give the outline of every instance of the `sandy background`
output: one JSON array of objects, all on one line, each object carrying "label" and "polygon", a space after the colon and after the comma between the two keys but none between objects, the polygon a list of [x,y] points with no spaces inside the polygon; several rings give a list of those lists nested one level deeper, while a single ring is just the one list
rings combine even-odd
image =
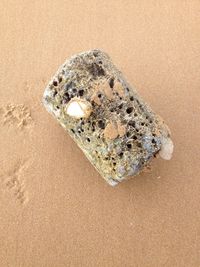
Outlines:
[{"label": "sandy background", "polygon": [[[137,266],[141,267],[170,266],[200,266],[200,123],[200,1],[184,0],[153,1],[149,0],[132,0],[44,1],[0,0],[0,200],[0,267],[28,267],[97,266],[106,267]],[[136,86],[143,97],[166,121],[171,128],[175,145],[174,157],[170,162],[159,160],[154,161],[151,172],[147,172],[132,180],[113,188],[105,183],[65,132],[45,110],[41,103],[41,98],[47,82],[61,64],[72,54],[93,48],[100,48],[108,52],[117,66],[122,70],[129,81]]]}]

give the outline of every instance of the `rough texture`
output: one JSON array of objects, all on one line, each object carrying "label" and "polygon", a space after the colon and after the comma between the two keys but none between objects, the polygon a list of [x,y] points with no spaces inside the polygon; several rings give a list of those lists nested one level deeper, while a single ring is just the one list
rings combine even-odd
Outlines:
[{"label": "rough texture", "polygon": [[[102,176],[109,184],[114,185],[129,177],[138,174],[159,151],[162,151],[161,157],[164,154],[164,158],[169,159],[173,149],[173,144],[170,138],[170,132],[168,128],[160,117],[156,115],[137,93],[126,81],[119,70],[115,67],[107,54],[99,50],[92,50],[74,56],[65,62],[59,69],[45,90],[43,101],[46,108],[59,122],[75,141]],[[67,114],[67,108],[70,102],[73,98],[82,99],[87,102],[92,108],[90,115],[84,118],[75,118]],[[165,153],[168,153],[167,157]]]}]

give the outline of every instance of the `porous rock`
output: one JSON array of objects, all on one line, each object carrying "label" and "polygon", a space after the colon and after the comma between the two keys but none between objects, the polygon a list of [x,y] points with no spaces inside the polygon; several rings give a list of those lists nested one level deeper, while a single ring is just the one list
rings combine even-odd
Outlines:
[{"label": "porous rock", "polygon": [[[43,102],[48,111],[53,115],[80,147],[86,156],[107,182],[111,185],[115,185],[123,180],[136,175],[147,166],[152,158],[160,152],[160,156],[166,159],[170,159],[173,151],[173,144],[170,138],[170,133],[169,129],[160,117],[155,114],[147,104],[143,101],[134,88],[130,86],[121,73],[113,64],[109,56],[100,50],[95,49],[90,51],[81,53],[72,57],[61,66],[46,88],[44,93]],[[73,102],[73,107],[79,106],[82,109],[78,116],[72,116],[73,112],[72,105],[69,113],[69,104]],[[78,111],[74,110],[76,115]]]}]

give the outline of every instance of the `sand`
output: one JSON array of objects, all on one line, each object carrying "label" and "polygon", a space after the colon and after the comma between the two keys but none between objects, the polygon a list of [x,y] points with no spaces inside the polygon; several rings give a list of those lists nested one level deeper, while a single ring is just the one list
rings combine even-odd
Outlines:
[{"label": "sand", "polygon": [[[0,267],[26,267],[99,266],[106,267],[137,266],[141,267],[152,266],[200,266],[200,170],[199,166],[200,158],[199,125],[200,102],[200,2],[194,0],[152,1],[138,0],[38,1],[9,1],[1,0],[0,5],[0,183]],[[40,102],[46,85],[57,69],[67,58],[78,52],[87,50],[97,47],[108,52],[117,66],[125,75],[129,82],[135,86],[146,101],[165,119],[171,130],[175,148],[172,161],[154,160],[151,170],[114,188],[106,184],[66,133],[46,111]]]}]

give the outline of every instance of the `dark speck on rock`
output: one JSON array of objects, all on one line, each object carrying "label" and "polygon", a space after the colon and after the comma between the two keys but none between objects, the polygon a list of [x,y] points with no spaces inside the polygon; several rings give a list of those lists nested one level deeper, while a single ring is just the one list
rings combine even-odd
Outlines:
[{"label": "dark speck on rock", "polygon": [[111,78],[109,82],[110,87],[113,88],[114,86],[114,78]]},{"label": "dark speck on rock", "polygon": [[84,92],[83,88],[82,90],[81,88],[78,92],[79,96],[83,96]]},{"label": "dark speck on rock", "polygon": [[126,111],[128,114],[132,113],[133,109],[133,107],[128,107]]},{"label": "dark speck on rock", "polygon": [[105,123],[101,120],[99,120],[98,123],[98,127],[102,129],[106,128],[105,127]]},{"label": "dark speck on rock", "polygon": [[53,83],[54,86],[57,86],[58,84],[58,82],[54,80]]},{"label": "dark speck on rock", "polygon": [[99,76],[104,76],[105,74],[105,72],[103,68],[97,64],[96,63],[92,63],[89,67],[88,69],[91,74],[92,74],[94,78],[97,78]]},{"label": "dark speck on rock", "polygon": [[128,125],[133,126],[131,127],[135,127],[135,121],[129,121]]}]

